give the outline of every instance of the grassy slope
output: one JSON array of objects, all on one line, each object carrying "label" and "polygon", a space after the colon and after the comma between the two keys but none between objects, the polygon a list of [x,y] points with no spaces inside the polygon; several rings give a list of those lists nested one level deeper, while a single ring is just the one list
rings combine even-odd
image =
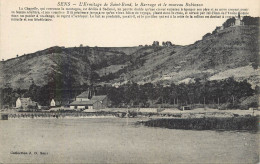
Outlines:
[{"label": "grassy slope", "polygon": [[[219,33],[210,36],[191,45],[180,47],[181,46],[163,48],[162,50],[152,53],[144,57],[145,63],[140,67],[131,72],[134,81],[139,82],[154,82],[162,80],[164,75],[169,75],[172,79],[169,81],[179,82],[186,79],[202,78],[204,76],[214,79],[223,72],[225,72],[224,78],[235,76],[239,80],[250,79],[253,84],[259,84],[259,74],[254,72],[259,72],[259,70],[255,70],[250,66],[252,62],[258,61],[258,57],[259,47],[258,48],[259,41],[257,37],[259,33],[258,27],[231,27]],[[239,68],[243,69],[246,68],[250,72],[244,71],[240,71],[237,77],[237,71],[231,71]]]},{"label": "grassy slope", "polygon": [[2,86],[6,83],[10,83],[12,87],[28,88],[33,81],[38,85],[42,86],[46,84],[50,81],[62,77],[64,81],[75,81],[80,84],[88,83],[91,76],[91,71],[94,71],[110,65],[124,64],[129,58],[129,54],[125,53],[131,53],[138,50],[138,47],[126,48],[124,53],[121,47],[118,51],[116,48],[97,48],[99,47],[91,48],[88,47],[68,48],[55,47],[40,51],[30,54],[25,55],[12,59],[0,63],[1,70],[0,75],[1,79],[0,86]]},{"label": "grassy slope", "polygon": [[[20,58],[15,59],[10,61],[4,65],[5,77],[5,82],[10,82],[11,86],[24,88],[28,88],[33,80],[37,85],[42,85],[47,84],[48,81],[55,79],[55,76],[65,73],[65,69],[66,69],[64,65],[67,64],[67,68],[72,66],[72,67],[76,68],[74,73],[75,77],[76,76],[88,70],[89,66],[87,65],[81,60],[72,56],[68,56],[64,54],[60,54],[54,53],[55,54],[50,54],[42,55],[38,57],[34,57],[29,60],[24,60]],[[81,77],[77,78],[80,82],[86,80]]]},{"label": "grassy slope", "polygon": [[[211,80],[227,78],[233,76],[238,80],[248,79],[254,85],[259,84],[259,70],[252,69],[252,63],[258,61],[259,45],[259,29],[256,27],[248,27],[230,27],[219,33],[207,37],[188,46],[156,47],[149,46],[147,47],[114,47],[110,48],[100,47],[76,47],[70,48],[58,47],[54,47],[31,54],[29,54],[0,63],[1,70],[0,75],[0,84],[1,86],[8,82],[14,87],[28,88],[32,80],[39,85],[44,85],[50,80],[61,75],[66,78],[69,75],[80,84],[88,82],[92,77],[90,76],[91,72],[97,72],[100,76],[104,75],[104,71],[115,73],[119,76],[124,73],[127,78],[140,83],[164,81],[164,83],[176,82],[176,83],[193,81],[196,78],[204,78],[205,76]],[[111,80],[111,84],[120,81],[120,79]]]}]

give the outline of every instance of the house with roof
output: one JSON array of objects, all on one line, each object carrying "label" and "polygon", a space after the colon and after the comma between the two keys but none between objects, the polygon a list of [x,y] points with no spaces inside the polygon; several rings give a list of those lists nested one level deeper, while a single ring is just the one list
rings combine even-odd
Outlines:
[{"label": "house with roof", "polygon": [[85,91],[76,97],[76,100],[69,104],[71,110],[72,109],[82,110],[89,109],[103,109],[108,107],[109,103],[108,99],[106,95],[92,96],[91,92],[89,91]]},{"label": "house with roof", "polygon": [[101,109],[107,108],[110,104],[108,103],[110,103],[108,99],[107,95],[97,95],[99,96],[94,96],[90,99],[93,101],[97,101],[101,106],[97,106]]},{"label": "house with roof", "polygon": [[87,101],[75,101],[70,104],[70,109],[78,109],[78,110],[82,109],[83,110],[88,109],[92,110],[90,109],[102,109],[100,108],[101,104],[97,101],[89,100]]},{"label": "house with roof", "polygon": [[50,103],[51,108],[52,107],[55,107],[56,105],[56,103],[54,99],[52,99]]},{"label": "house with roof", "polygon": [[76,101],[89,101],[91,98],[91,92],[88,90],[81,93],[81,94],[76,97]]},{"label": "house with roof", "polygon": [[16,101],[16,108],[20,108],[27,109],[29,105],[30,106],[35,106],[36,107],[38,105],[37,102],[32,101],[31,98],[21,98],[19,97]]}]

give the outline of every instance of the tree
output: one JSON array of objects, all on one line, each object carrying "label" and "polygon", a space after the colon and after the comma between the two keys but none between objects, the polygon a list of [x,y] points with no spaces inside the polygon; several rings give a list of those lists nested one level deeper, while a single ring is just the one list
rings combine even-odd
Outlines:
[{"label": "tree", "polygon": [[244,16],[242,20],[244,23],[244,25],[254,25],[259,26],[260,18],[258,17]]},{"label": "tree", "polygon": [[113,87],[112,87],[108,89],[108,98],[112,101],[112,105],[115,106],[121,105],[119,104],[125,102],[124,92],[124,88],[122,87],[117,88]]},{"label": "tree", "polygon": [[29,97],[34,101],[38,102],[39,100],[40,91],[40,87],[35,84],[33,80],[32,83],[29,88],[29,89],[24,95],[24,97]]},{"label": "tree", "polygon": [[12,88],[10,87],[6,88],[6,87],[2,89],[2,94],[1,92],[2,100],[3,105],[6,105],[13,106],[11,105],[15,103],[14,99],[15,95]]},{"label": "tree", "polygon": [[234,18],[236,17],[234,17],[227,19],[223,24],[224,28],[228,28],[229,27],[233,24],[234,24],[236,19]]},{"label": "tree", "polygon": [[128,84],[126,85],[125,96],[124,96],[126,99],[126,103],[128,103],[130,105],[139,104],[139,87],[137,83],[131,83],[133,84]]}]

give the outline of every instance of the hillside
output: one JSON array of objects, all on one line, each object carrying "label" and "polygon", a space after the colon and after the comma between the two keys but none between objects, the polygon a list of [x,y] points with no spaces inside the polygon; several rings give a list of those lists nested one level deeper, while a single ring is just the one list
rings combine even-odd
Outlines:
[{"label": "hillside", "polygon": [[33,81],[37,85],[42,86],[50,82],[54,82],[61,85],[81,85],[85,83],[89,84],[93,80],[97,79],[98,77],[94,70],[102,69],[104,67],[112,65],[123,64],[130,59],[129,53],[133,52],[139,49],[138,47],[127,48],[124,53],[121,47],[118,52],[117,48],[79,47],[70,48],[58,47],[52,47],[45,50],[40,51],[30,54],[26,54],[22,56],[2,62],[0,63],[1,70],[0,74],[1,80],[1,86],[2,86],[8,83],[14,88],[29,88]]},{"label": "hillside", "polygon": [[258,68],[259,60],[258,56],[259,52],[259,28],[256,26],[233,26],[203,37],[203,39],[198,41],[191,45],[185,46],[151,46],[129,47],[113,47],[109,48],[99,47],[75,47],[71,48],[59,47],[52,47],[47,49],[8,60],[0,63],[0,85],[2,87],[8,83],[14,88],[28,88],[33,82],[37,85],[42,86],[50,82],[55,82],[58,86],[62,87],[66,86],[71,87],[84,84],[98,84],[109,83],[113,85],[118,85],[126,83],[128,81],[133,81],[141,84],[149,82],[155,83],[159,82],[166,85],[172,83],[192,82],[196,79],[200,79],[219,80],[233,76],[236,79],[240,81],[246,79],[253,85],[259,84],[260,76],[260,70]]},{"label": "hillside", "polygon": [[235,27],[231,27],[205,37],[202,40],[198,41],[191,45],[180,47],[182,46],[165,47],[158,51],[139,58],[137,62],[142,60],[142,65],[137,68],[135,63],[127,69],[132,70],[130,73],[131,80],[139,83],[156,82],[160,81],[166,84],[173,82],[177,83],[186,82],[192,82],[196,78],[214,80],[219,80],[233,76],[236,80],[242,80],[246,79],[253,85],[259,84],[259,75],[260,71],[257,69],[259,60],[258,56],[259,52],[259,28],[256,26],[239,26]]}]

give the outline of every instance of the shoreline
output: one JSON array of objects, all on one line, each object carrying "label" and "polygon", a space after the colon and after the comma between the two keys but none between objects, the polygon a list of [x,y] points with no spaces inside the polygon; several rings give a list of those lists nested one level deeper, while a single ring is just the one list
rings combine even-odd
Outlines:
[{"label": "shoreline", "polygon": [[112,109],[106,109],[101,111],[84,112],[74,111],[70,112],[62,111],[44,111],[24,112],[20,112],[11,110],[1,111],[0,115],[7,115],[8,119],[59,119],[76,118],[74,119],[81,118],[138,118],[161,119],[182,119],[205,118],[228,118],[245,117],[249,117],[260,116],[260,111],[256,110],[255,111],[249,110],[229,110],[207,109],[199,108],[192,110],[187,110],[183,111],[174,109],[165,109],[159,112],[155,112],[152,110],[147,110],[144,112],[137,108],[132,108],[128,109],[120,108],[115,109],[111,108]]},{"label": "shoreline", "polygon": [[220,118],[216,117],[200,118],[183,118],[175,119],[171,118],[167,119],[163,118],[159,119],[153,119],[146,121],[141,121],[137,122],[137,124],[142,125],[149,127],[154,127],[170,129],[194,130],[213,130],[228,131],[232,131],[236,130],[241,131],[249,131],[258,132],[260,124],[259,123],[259,116],[240,116],[238,117],[230,117]]}]

